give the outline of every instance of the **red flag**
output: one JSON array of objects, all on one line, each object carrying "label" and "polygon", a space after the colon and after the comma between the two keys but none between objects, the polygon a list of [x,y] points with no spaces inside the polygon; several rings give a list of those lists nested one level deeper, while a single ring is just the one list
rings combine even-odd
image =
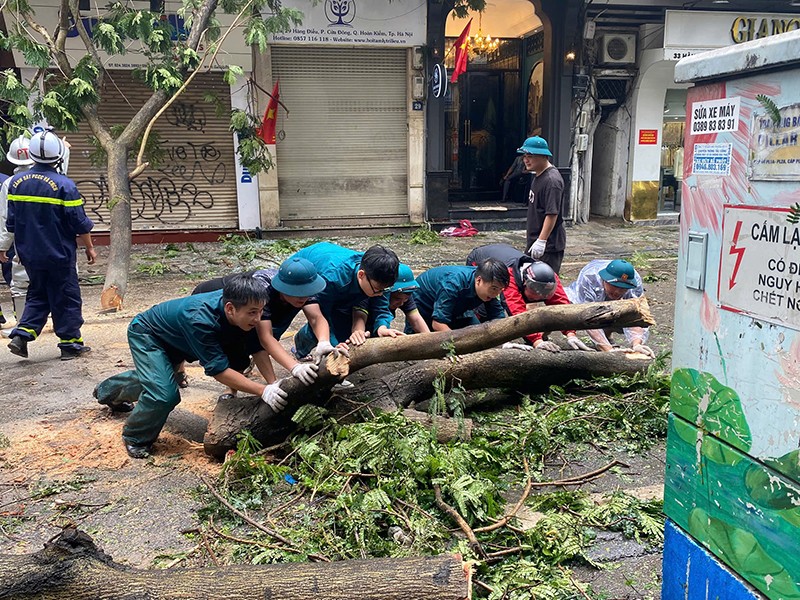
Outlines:
[{"label": "red flag", "polygon": [[467,71],[469,43],[469,33],[472,20],[471,18],[462,32],[455,42],[455,64],[450,81],[452,83],[456,83],[459,75]]},{"label": "red flag", "polygon": [[266,144],[276,144],[276,132],[277,114],[279,95],[279,80],[277,80],[274,86],[270,99],[266,108],[263,120],[256,133]]}]

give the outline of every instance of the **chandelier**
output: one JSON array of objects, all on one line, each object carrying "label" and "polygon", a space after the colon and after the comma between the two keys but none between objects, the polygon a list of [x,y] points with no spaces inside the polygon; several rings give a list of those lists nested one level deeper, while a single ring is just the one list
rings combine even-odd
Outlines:
[{"label": "chandelier", "polygon": [[497,51],[500,44],[500,40],[496,38],[494,39],[488,35],[483,36],[482,29],[482,13],[479,13],[479,27],[477,35],[469,37],[469,51],[474,56],[478,56],[487,55]]}]

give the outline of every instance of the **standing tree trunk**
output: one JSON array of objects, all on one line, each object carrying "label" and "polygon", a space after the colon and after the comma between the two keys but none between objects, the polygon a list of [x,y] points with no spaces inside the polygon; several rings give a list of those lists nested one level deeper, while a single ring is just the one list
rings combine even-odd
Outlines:
[{"label": "standing tree trunk", "polygon": [[108,163],[107,168],[109,191],[109,207],[111,215],[110,242],[108,262],[105,281],[101,298],[101,310],[119,310],[127,288],[132,244],[132,217],[131,213],[132,195],[127,161],[128,149],[118,141],[113,141],[107,149]]}]

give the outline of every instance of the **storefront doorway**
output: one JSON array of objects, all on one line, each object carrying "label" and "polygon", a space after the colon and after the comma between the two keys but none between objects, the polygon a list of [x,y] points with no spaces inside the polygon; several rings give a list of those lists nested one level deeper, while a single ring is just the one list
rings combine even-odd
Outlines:
[{"label": "storefront doorway", "polygon": [[[446,168],[451,172],[450,183],[451,200],[481,200],[498,201],[500,197],[500,179],[513,159],[516,145],[521,137],[522,123],[518,58],[512,62],[515,69],[492,69],[490,63],[485,64],[487,70],[474,70],[461,76],[457,85],[453,86],[446,104]],[[519,41],[509,39],[507,52],[519,53]]]},{"label": "storefront doorway", "polygon": [[681,184],[683,177],[683,150],[687,89],[668,89],[665,96],[664,111],[662,126],[662,139],[660,169],[660,179],[658,213],[667,213],[680,212],[681,202]]}]

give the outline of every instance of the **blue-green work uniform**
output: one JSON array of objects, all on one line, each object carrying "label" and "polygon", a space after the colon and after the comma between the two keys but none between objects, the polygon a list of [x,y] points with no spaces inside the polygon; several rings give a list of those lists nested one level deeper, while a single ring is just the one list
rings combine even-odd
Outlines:
[{"label": "blue-green work uniform", "polygon": [[[478,297],[475,290],[476,267],[472,266],[436,266],[416,278],[419,288],[412,293],[420,314],[433,331],[432,320],[448,325],[453,330],[480,323],[473,310],[482,305],[485,306],[487,320],[505,318],[505,312],[500,302],[496,297],[486,303]],[[405,333],[413,333],[407,324]]]},{"label": "blue-green work uniform", "polygon": [[[352,331],[352,309],[368,297],[361,289],[357,276],[364,253],[355,251],[331,243],[321,242],[310,246],[301,250],[290,258],[305,258],[314,264],[318,273],[326,282],[326,288],[316,296],[322,313],[328,322],[331,335],[330,341],[333,346],[348,339]],[[310,326],[306,323],[294,337],[296,355],[302,357],[308,355],[316,345],[318,341]],[[389,291],[382,296],[375,298],[375,303],[370,305],[370,311],[374,312],[376,328],[382,325],[389,327],[392,320],[388,307]]]},{"label": "blue-green work uniform", "polygon": [[229,323],[225,315],[221,290],[172,300],[159,304],[136,316],[128,326],[128,340],[135,368],[106,379],[97,386],[94,394],[102,404],[112,404],[139,399],[127,420],[122,435],[127,444],[146,446],[155,442],[170,413],[180,401],[179,387],[175,377],[175,367],[182,361],[198,361],[207,375],[213,377],[231,367],[222,345],[223,340],[239,335],[246,336],[247,332]]}]

